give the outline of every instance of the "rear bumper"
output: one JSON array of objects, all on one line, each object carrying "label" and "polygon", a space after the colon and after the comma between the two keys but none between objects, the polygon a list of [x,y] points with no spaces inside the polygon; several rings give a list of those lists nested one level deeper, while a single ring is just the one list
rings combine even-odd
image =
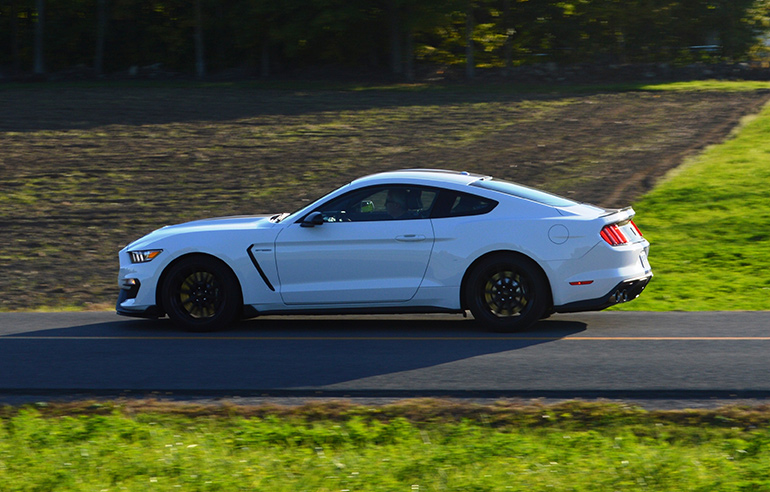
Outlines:
[{"label": "rear bumper", "polygon": [[554,306],[554,311],[560,313],[564,313],[588,311],[597,311],[605,309],[614,305],[630,301],[638,297],[646,287],[652,277],[652,273],[650,275],[623,281],[618,284],[606,294],[598,298],[574,302],[558,306]]}]

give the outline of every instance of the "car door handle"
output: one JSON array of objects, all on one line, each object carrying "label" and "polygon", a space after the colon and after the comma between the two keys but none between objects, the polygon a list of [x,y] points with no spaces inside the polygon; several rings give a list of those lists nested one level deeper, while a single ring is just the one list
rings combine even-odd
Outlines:
[{"label": "car door handle", "polygon": [[405,235],[401,235],[394,238],[398,241],[403,242],[413,242],[422,241],[426,239],[427,238],[423,235],[409,234]]}]

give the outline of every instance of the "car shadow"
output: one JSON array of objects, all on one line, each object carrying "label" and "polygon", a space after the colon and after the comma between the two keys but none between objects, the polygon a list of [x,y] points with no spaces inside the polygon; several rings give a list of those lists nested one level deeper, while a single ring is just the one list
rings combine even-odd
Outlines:
[{"label": "car shadow", "polygon": [[485,332],[474,321],[458,317],[440,316],[435,318],[419,317],[260,318],[241,322],[227,330],[213,333],[186,333],[178,330],[167,320],[128,320],[105,321],[4,335],[0,344],[0,391],[50,389],[88,391],[120,390],[226,394],[317,391],[333,386],[365,387],[368,383],[355,383],[374,377],[386,377],[388,388],[409,392],[413,372],[445,364],[549,343],[586,330],[585,322],[543,320],[524,332],[506,334]]}]

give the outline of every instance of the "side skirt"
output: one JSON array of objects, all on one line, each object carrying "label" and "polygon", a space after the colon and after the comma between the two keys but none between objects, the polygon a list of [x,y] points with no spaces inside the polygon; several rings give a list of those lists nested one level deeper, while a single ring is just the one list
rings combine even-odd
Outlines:
[{"label": "side skirt", "polygon": [[250,318],[268,315],[321,315],[354,314],[373,314],[371,315],[383,314],[465,314],[466,310],[458,309],[438,308],[430,306],[426,306],[363,308],[314,308],[302,309],[258,311],[254,306],[248,305],[243,308],[244,318]]}]

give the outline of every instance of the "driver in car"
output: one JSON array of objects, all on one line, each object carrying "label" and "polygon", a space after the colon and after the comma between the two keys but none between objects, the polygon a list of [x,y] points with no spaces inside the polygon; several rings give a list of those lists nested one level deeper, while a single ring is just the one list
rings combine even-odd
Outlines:
[{"label": "driver in car", "polygon": [[406,218],[408,212],[407,203],[407,197],[406,190],[398,189],[388,190],[385,204],[387,213],[394,219]]}]

